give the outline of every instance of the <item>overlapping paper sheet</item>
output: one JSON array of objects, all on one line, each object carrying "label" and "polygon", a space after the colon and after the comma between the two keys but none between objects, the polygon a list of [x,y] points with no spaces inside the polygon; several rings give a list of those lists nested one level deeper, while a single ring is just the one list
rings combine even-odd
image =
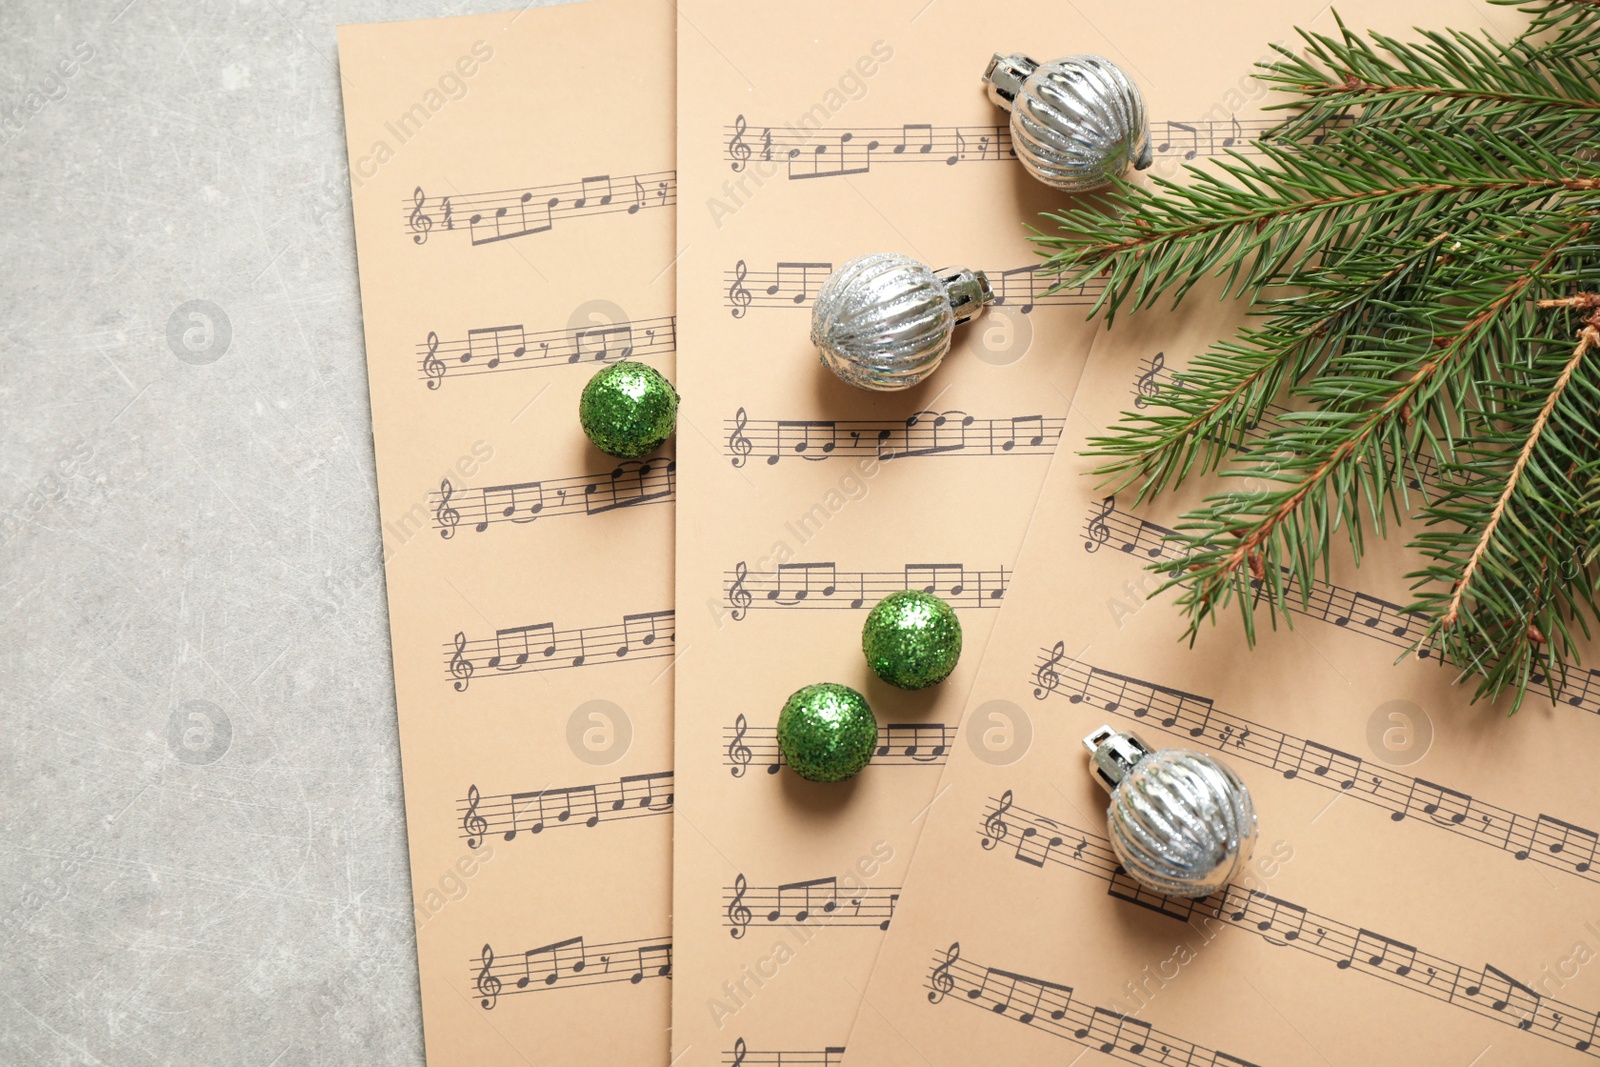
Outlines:
[{"label": "overlapping paper sheet", "polygon": [[343,27],[340,48],[374,422],[428,1061],[432,1063],[666,1063],[670,981],[671,708],[673,488],[671,446],[641,461],[619,462],[588,445],[575,413],[582,386],[601,365],[632,357],[673,373],[673,14],[661,0],[596,0],[571,6],[426,22]]},{"label": "overlapping paper sheet", "polygon": [[[1338,552],[1333,573],[1295,604],[1292,629],[1263,630],[1258,648],[1247,652],[1236,617],[1204,632],[1193,650],[1175,642],[1183,620],[1143,566],[1177,549],[1164,538],[1205,485],[1137,506],[1101,492],[1080,449],[1123,411],[1150,410],[1182,382],[1186,360],[1240,323],[1240,308],[1196,295],[1176,315],[1162,309],[1126,320],[1098,338],[1018,565],[1018,577],[967,703],[963,734],[1001,722],[1032,740],[1005,760],[955,748],[843,1059],[853,1064],[1055,1063],[1110,1059],[1151,1064],[1581,1063],[1600,1056],[1597,1037],[1600,789],[1592,772],[1600,747],[1600,675],[1586,667],[1569,675],[1559,703],[1533,696],[1515,719],[1470,697],[1433,651],[1400,657],[1427,625],[1400,607],[1409,600],[1404,536],[1376,543],[1358,571]],[[1259,809],[1261,833],[1250,867],[1226,891],[1198,901],[1160,898],[1121,874],[1106,839],[1105,792],[1091,780],[1081,739],[1102,724],[1135,731],[1155,748],[1193,748],[1227,760],[1244,778]],[[1403,10],[1346,10],[1347,21],[1387,29],[1464,20],[1457,7],[1405,5]],[[1193,25],[1194,44],[1214,56],[1230,55],[1222,29]],[[1160,74],[1145,83],[1158,108],[1177,107]],[[1426,461],[1413,471],[1417,489],[1438,481]],[[1137,53],[1142,70],[1165,70],[1154,56]]]},{"label": "overlapping paper sheet", "polygon": [[[881,938],[896,913],[905,864],[943,765],[956,751],[1006,752],[1016,738],[959,734],[954,724],[998,608],[1009,592],[1013,559],[1095,328],[1085,317],[1089,291],[1047,294],[1025,226],[1063,199],[1026,176],[1012,154],[1004,114],[987,102],[980,79],[994,50],[1121,52],[1082,12],[1042,0],[987,7],[913,0],[865,5],[833,0],[797,7],[686,0],[679,5],[679,169],[686,207],[679,217],[682,417],[680,427],[679,635],[675,873],[674,1054],[682,1064],[799,1062],[837,1058]],[[821,282],[847,258],[874,251],[903,251],[933,265],[985,270],[1001,302],[961,331],[954,352],[929,380],[908,392],[876,395],[846,387],[820,366],[808,339],[809,311]],[[863,690],[879,718],[880,743],[872,764],[848,784],[807,784],[782,765],[774,742],[777,713],[794,689],[828,679]],[[931,589],[957,607],[966,639],[963,664],[943,686],[919,693],[898,692],[869,675],[859,648],[865,612],[890,591]],[[1156,137],[1163,162],[1240,137],[1226,112],[1195,109]]]}]

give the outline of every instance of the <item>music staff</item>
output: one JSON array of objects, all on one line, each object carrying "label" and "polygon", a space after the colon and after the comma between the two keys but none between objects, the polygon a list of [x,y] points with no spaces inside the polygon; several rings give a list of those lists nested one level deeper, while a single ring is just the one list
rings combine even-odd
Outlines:
[{"label": "music staff", "polygon": [[568,827],[594,828],[601,823],[672,814],[674,803],[674,779],[672,770],[622,776],[617,780],[496,795],[482,795],[475,784],[470,786],[466,797],[458,803],[460,834],[469,848],[476,848],[489,833],[496,833],[509,843],[524,834],[537,835],[547,830]]},{"label": "music staff", "polygon": [[[877,746],[867,770],[882,766],[943,766],[956,735],[956,726],[933,722],[887,723],[878,727]],[[744,777],[751,766],[763,768],[768,775],[776,775],[785,762],[777,743],[775,726],[764,727],[752,726],[741,712],[730,726],[723,728],[723,762],[728,766],[732,777]]]},{"label": "music staff", "polygon": [[905,458],[948,456],[1013,456],[1054,454],[1066,420],[1037,414],[982,418],[957,410],[920,410],[901,420],[751,420],[742,406],[730,420],[725,420],[726,452],[733,466],[742,467],[753,457],[761,457],[769,467],[785,459],[821,462],[829,459],[870,457],[884,462]]},{"label": "music staff", "polygon": [[900,887],[841,887],[836,877],[826,877],[769,886],[751,886],[741,872],[733,885],[725,888],[723,913],[725,925],[734,939],[742,938],[752,923],[758,926],[820,926],[873,927],[887,931],[900,898]]},{"label": "music staff", "polygon": [[619,623],[582,628],[557,630],[552,621],[497,630],[492,638],[469,639],[463,631],[444,647],[447,668],[456,692],[465,692],[476,675],[492,676],[581,667],[607,663],[669,657],[674,654],[674,612],[669,610],[624,615]]},{"label": "music staff", "polygon": [[772,572],[751,572],[742,560],[725,574],[724,593],[736,622],[742,620],[750,610],[789,608],[836,610],[853,610],[871,607],[888,594],[915,589],[938,595],[956,607],[999,609],[1009,581],[1005,567],[987,570],[956,563],[910,563],[895,571],[842,571],[832,562],[778,564]]},{"label": "music staff", "polygon": [[[1439,659],[1443,655],[1434,644],[1419,644],[1433,617],[1374,596],[1316,579],[1307,597],[1301,598],[1298,585],[1287,569],[1283,569],[1286,610],[1413,652],[1422,660]],[[1117,510],[1114,495],[1090,506],[1084,530],[1084,549],[1092,553],[1108,545],[1127,555],[1143,559],[1179,560],[1185,555],[1174,530]],[[1556,684],[1557,703],[1600,715],[1600,668],[1567,667],[1564,679]],[[1546,686],[1546,674],[1535,670],[1530,680],[1532,686]],[[1253,592],[1260,595],[1261,579],[1252,577],[1248,583]]]},{"label": "music staff", "polygon": [[420,185],[403,202],[405,227],[415,245],[425,245],[434,231],[466,234],[473,247],[552,231],[558,221],[597,215],[619,213],[634,214],[647,209],[676,205],[676,175],[672,170],[615,175],[601,174],[566,182],[516,189],[429,197]]},{"label": "music staff", "polygon": [[[769,270],[751,269],[743,259],[723,275],[725,302],[734,318],[743,318],[750,308],[807,308],[822,284],[833,271],[834,263],[824,261],[779,261]],[[1056,275],[1046,271],[1038,263],[1020,267],[985,271],[994,291],[996,305],[1014,307],[1022,314],[1029,314],[1037,306],[1092,306],[1099,297],[1105,282],[1098,278],[1068,289],[1056,289]]]},{"label": "music staff", "polygon": [[1041,663],[1054,662],[1052,684],[1034,689],[1038,699],[1055,696],[1186,736],[1226,755],[1281,773],[1284,777],[1344,793],[1361,802],[1389,812],[1391,822],[1412,822],[1441,829],[1509,854],[1517,861],[1529,860],[1592,881],[1600,881],[1595,865],[1600,836],[1596,831],[1543,813],[1533,817],[1516,813],[1445,786],[1409,776],[1308,739],[1296,737],[1216,708],[1209,697],[1096,667],[1078,659],[1062,664],[1056,655],[1065,645],[1059,641],[1054,649],[1041,649]]},{"label": "music staff", "polygon": [[[743,113],[724,129],[725,154],[736,174],[754,166],[765,178],[783,167],[789,181],[869,174],[875,166],[908,163],[940,164],[948,167],[971,163],[1015,161],[1016,156],[1007,125],[936,125],[929,123],[907,123],[900,126],[810,129],[791,126],[751,126]],[[1231,116],[1224,119],[1152,122],[1152,151],[1154,158],[1187,161],[1227,154],[1262,155],[1261,140],[1280,120]],[[1350,119],[1330,121],[1328,130],[1350,126]]]},{"label": "music staff", "polygon": [[607,473],[462,489],[444,478],[438,492],[430,494],[429,506],[441,538],[452,539],[463,524],[474,532],[483,533],[494,523],[525,524],[559,516],[600,514],[631,507],[673,501],[675,486],[675,460],[669,456],[654,456],[648,459],[624,461]]},{"label": "music staff", "polygon": [[623,982],[637,985],[648,979],[671,977],[672,948],[669,938],[644,939],[589,945],[581,935],[520,952],[498,956],[490,943],[484,945],[479,956],[471,961],[471,974],[483,1010],[492,1010],[502,995]]},{"label": "music staff", "polygon": [[431,389],[438,390],[445,378],[578,364],[615,363],[621,360],[676,352],[675,316],[664,316],[606,324],[530,332],[522,323],[471,329],[460,339],[442,340],[432,331],[418,348],[418,377]]},{"label": "music staff", "polygon": [[[1166,368],[1164,353],[1159,352],[1154,356],[1140,361],[1141,371],[1135,377],[1132,388],[1135,409],[1144,409],[1182,391],[1187,385],[1186,375],[1171,372]],[[1266,440],[1267,435],[1294,428],[1283,422],[1283,416],[1290,413],[1290,409],[1282,404],[1266,404],[1255,419],[1244,426],[1238,442],[1221,442],[1212,434],[1202,435],[1205,440],[1236,447],[1248,454],[1245,442],[1258,444]],[[1431,488],[1440,488],[1437,462],[1431,454],[1420,452],[1406,456],[1405,464],[1411,470],[1406,482],[1411,489],[1420,489],[1426,484]],[[1386,447],[1385,454],[1393,455]]]},{"label": "music staff", "polygon": [[737,1037],[732,1048],[723,1051],[722,1067],[842,1067],[845,1050],[844,1046],[836,1046],[819,1049],[791,1050],[757,1050],[748,1048],[743,1037]]},{"label": "music staff", "polygon": [[1263,892],[1230,885],[1221,893],[1198,899],[1168,897],[1143,888],[1123,871],[1105,837],[1017,806],[1009,791],[1001,798],[991,798],[980,816],[980,844],[989,845],[991,822],[1002,804],[1014,830],[995,854],[1012,853],[1017,861],[1040,870],[1054,863],[1106,881],[1108,895],[1187,923],[1194,918],[1213,919],[1258,937],[1275,947],[1296,949],[1335,963],[1336,969],[1367,974],[1409,990],[1599,1057],[1594,1037],[1600,1014],[1549,999],[1491,965],[1471,969],[1383,934],[1321,914]]},{"label": "music staff", "polygon": [[960,941],[953,941],[949,946],[935,950],[927,981],[929,1003],[937,1005],[945,1002],[966,1003],[1121,1060],[1141,1064],[1173,1063],[1193,1067],[1253,1067],[1248,1061],[1183,1040],[1133,1016],[1078,1001],[1074,986],[974,962],[962,955]]}]

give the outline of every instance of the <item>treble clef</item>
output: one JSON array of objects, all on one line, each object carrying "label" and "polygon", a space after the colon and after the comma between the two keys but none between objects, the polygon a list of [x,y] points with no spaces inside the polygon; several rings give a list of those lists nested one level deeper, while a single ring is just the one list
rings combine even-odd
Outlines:
[{"label": "treble clef", "polygon": [[1136,379],[1136,390],[1138,394],[1134,402],[1136,408],[1144,409],[1155,398],[1159,396],[1161,389],[1160,385],[1156,380],[1164,367],[1164,353],[1158,352],[1151,361],[1149,370]]},{"label": "treble clef", "polygon": [[433,220],[423,209],[426,202],[426,195],[419,185],[414,191],[413,201],[414,208],[409,217],[408,222],[413,235],[413,242],[420,245],[426,242],[428,234],[433,226]]},{"label": "treble clef", "polygon": [[986,850],[991,850],[1008,836],[1009,828],[1003,817],[1006,812],[1012,807],[1013,793],[1008,789],[1001,796],[995,810],[988,815],[984,821],[982,847]]},{"label": "treble clef", "polygon": [[735,1040],[732,1052],[733,1058],[730,1067],[742,1067],[746,1056],[746,1044],[744,1038],[740,1037]]},{"label": "treble clef", "polygon": [[465,654],[467,642],[464,632],[457,632],[454,638],[454,653],[450,661],[450,672],[454,679],[453,685],[456,692],[464,692],[468,687],[470,679],[474,672],[473,662]]},{"label": "treble clef", "polygon": [[481,797],[475,784],[470,786],[467,795],[468,806],[462,821],[462,827],[467,835],[466,842],[468,847],[476,849],[487,829],[487,819],[476,811]]},{"label": "treble clef", "polygon": [[744,741],[748,726],[746,718],[741,712],[736,718],[734,726],[734,736],[728,747],[727,753],[731,766],[731,777],[742,777],[751,761],[753,754],[751,749]]},{"label": "treble clef", "polygon": [[452,482],[447,478],[442,480],[440,488],[441,500],[436,510],[435,517],[441,528],[439,533],[444,540],[452,538],[460,519],[460,512],[452,506],[450,502],[454,492]]},{"label": "treble clef", "polygon": [[753,602],[753,595],[744,587],[744,582],[748,575],[748,567],[744,561],[740,561],[736,566],[734,573],[734,581],[728,595],[729,601],[732,607],[731,615],[734,621],[742,620]]},{"label": "treble clef", "polygon": [[954,987],[954,980],[950,969],[960,957],[959,941],[951,943],[945,954],[944,960],[933,969],[930,978],[932,989],[928,994],[928,1001],[932,1004],[938,1004]]},{"label": "treble clef", "polygon": [[741,114],[736,117],[734,128],[734,133],[729,142],[729,153],[733,160],[730,168],[735,172],[739,172],[744,169],[752,154],[752,148],[744,142],[743,136],[747,130],[747,124],[745,115]]},{"label": "treble clef", "polygon": [[736,878],[734,888],[734,896],[727,909],[726,915],[731,927],[730,934],[732,938],[739,939],[743,937],[752,918],[752,910],[742,901],[748,885],[746,878],[741,872]]},{"label": "treble clef", "polygon": [[495,1007],[502,983],[492,972],[495,957],[490,944],[484,944],[480,958],[482,967],[476,978],[476,991],[483,998],[480,1002],[482,1009],[489,1010]]},{"label": "treble clef", "polygon": [[1045,662],[1036,671],[1036,687],[1033,694],[1036,699],[1043,700],[1060,686],[1061,679],[1055,668],[1065,657],[1064,642],[1058,640]]},{"label": "treble clef", "polygon": [[748,273],[745,260],[739,260],[736,265],[734,280],[728,291],[728,298],[732,308],[731,313],[734,318],[742,318],[745,314],[752,301],[752,296],[749,290],[743,285]]},{"label": "treble clef", "polygon": [[427,353],[423,361],[422,365],[427,381],[427,387],[434,390],[438,389],[447,369],[446,365],[437,355],[440,342],[437,333],[430,331],[427,338]]},{"label": "treble clef", "polygon": [[737,410],[735,418],[735,427],[728,439],[729,448],[732,455],[732,465],[737,468],[743,466],[752,452],[754,446],[744,432],[748,422],[745,409],[741,407]]},{"label": "treble clef", "polygon": [[1109,540],[1110,532],[1106,519],[1115,512],[1115,495],[1108,495],[1100,502],[1100,510],[1089,522],[1086,529],[1088,539],[1085,544],[1085,550],[1092,553]]}]

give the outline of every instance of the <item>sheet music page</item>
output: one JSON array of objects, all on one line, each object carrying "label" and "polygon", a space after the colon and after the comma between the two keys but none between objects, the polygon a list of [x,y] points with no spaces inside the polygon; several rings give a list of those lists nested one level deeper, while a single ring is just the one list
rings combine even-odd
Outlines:
[{"label": "sheet music page", "polygon": [[578,395],[597,368],[638,358],[673,376],[674,52],[671,7],[656,0],[595,0],[570,6],[435,21],[342,27],[340,48],[384,538],[428,1062],[666,1063],[670,989],[671,693],[675,468],[672,443],[642,461],[617,461],[589,445],[577,420]]},{"label": "sheet music page", "polygon": [[[981,79],[994,50],[1117,52],[1090,20],[1069,6],[1034,0],[984,8],[978,33],[973,6],[912,0],[866,5],[831,0],[799,6],[684,0],[679,5],[679,170],[685,207],[679,218],[680,434],[679,636],[675,869],[674,1057],[681,1064],[829,1063],[838,1056],[884,931],[894,921],[905,865],[946,759],[971,743],[954,726],[996,613],[1011,589],[1013,561],[1096,326],[1085,320],[1090,291],[1047,294],[1025,226],[1061,198],[1026,175],[1012,155],[1005,114],[987,101]],[[1000,302],[958,332],[954,351],[927,381],[905,393],[867,394],[835,380],[809,343],[810,310],[820,284],[850,257],[899,250],[933,266],[985,270]],[[869,698],[881,737],[872,764],[847,784],[812,785],[781,766],[774,737],[778,712],[793,690],[825,679],[854,686]],[[963,663],[946,683],[925,692],[899,692],[871,677],[859,647],[862,622],[878,599],[906,587],[933,590],[956,607],[964,629]],[[1226,117],[1184,114],[1215,145],[1230,136]],[[1188,150],[1159,137],[1165,157]]]},{"label": "sheet music page", "polygon": [[[1343,558],[1276,632],[1262,623],[1258,648],[1247,651],[1236,616],[1204,630],[1193,650],[1176,641],[1184,622],[1141,565],[1174,549],[1162,537],[1216,482],[1208,479],[1141,507],[1098,490],[1080,449],[1124,411],[1154,410],[1164,392],[1181,388],[1186,360],[1239,326],[1242,308],[1196,294],[1175,315],[1162,308],[1127,319],[1098,337],[1018,565],[1018,576],[968,700],[961,732],[1008,729],[1032,738],[1013,760],[993,760],[956,745],[843,1060],[860,1064],[1062,1063],[1107,1058],[1140,1064],[1579,1063],[1600,1057],[1596,846],[1600,787],[1591,771],[1600,748],[1600,675],[1592,646],[1555,704],[1534,693],[1514,719],[1501,706],[1474,705],[1430,649],[1398,659],[1427,623],[1403,610],[1417,557],[1404,549],[1407,531],[1377,542],[1359,570]],[[1106,795],[1089,775],[1082,738],[1102,724],[1136,731],[1154,748],[1189,748],[1224,758],[1250,787],[1261,828],[1251,865],[1226,891],[1192,902],[1142,891],[1119,870],[1106,837]],[[1240,55],[1223,37],[1257,40],[1263,29],[1317,12],[1257,13],[1187,30],[1210,55]],[[1464,24],[1461,8],[1412,4],[1344,10],[1353,27]],[[1206,89],[1194,71],[1145,84],[1163,112]],[[1515,13],[1490,10],[1505,34],[1515,31]],[[1169,70],[1144,50],[1134,60],[1145,71]],[[1439,475],[1419,463],[1416,486]]]}]

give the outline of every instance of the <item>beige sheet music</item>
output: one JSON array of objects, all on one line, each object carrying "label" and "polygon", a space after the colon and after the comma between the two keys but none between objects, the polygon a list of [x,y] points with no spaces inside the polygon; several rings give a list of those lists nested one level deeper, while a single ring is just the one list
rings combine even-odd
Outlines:
[{"label": "beige sheet music", "polygon": [[[1237,326],[1241,309],[1196,296],[1175,316],[1163,310],[1130,318],[1098,338],[1023,551],[1016,582],[967,703],[963,733],[1021,721],[1032,742],[1013,762],[988,761],[956,746],[843,1061],[871,1065],[1041,1064],[1110,1059],[1143,1064],[1580,1063],[1600,1057],[1596,1028],[1600,999],[1600,873],[1595,864],[1600,786],[1592,772],[1600,745],[1600,672],[1573,673],[1558,705],[1533,697],[1515,719],[1470,699],[1432,655],[1394,663],[1425,623],[1409,613],[1403,538],[1376,545],[1359,571],[1342,558],[1292,620],[1247,652],[1234,617],[1203,633],[1194,650],[1174,643],[1183,622],[1140,565],[1170,549],[1161,535],[1208,487],[1136,507],[1098,491],[1079,448],[1123,411],[1159,402],[1161,391],[1179,388],[1186,359]],[[1227,892],[1193,903],[1144,893],[1119,872],[1106,840],[1104,793],[1088,775],[1081,738],[1102,724],[1134,729],[1155,747],[1188,747],[1223,757],[1240,772],[1256,799],[1262,832],[1250,868]],[[1248,58],[1236,42],[1311,12],[1257,13],[1187,28],[1207,54]],[[1464,25],[1463,9],[1442,4],[1344,10],[1354,26]],[[1128,35],[1135,64],[1159,75],[1146,87],[1163,112],[1205,90],[1200,70],[1165,71]],[[1488,11],[1508,29],[1516,15]]]},{"label": "beige sheet music", "polygon": [[[1012,159],[1001,114],[985,100],[980,79],[994,46],[1029,41],[1031,26],[1052,25],[1046,48],[1103,41],[1086,21],[1042,0],[984,13],[993,39],[972,34],[970,8],[922,0],[866,5],[831,0],[799,7],[691,0],[680,3],[680,305],[682,413],[680,428],[679,636],[675,880],[674,1052],[679,1064],[822,1062],[843,1042],[879,943],[894,914],[906,860],[945,759],[964,743],[951,724],[978,661],[1092,336],[1081,292],[1043,298],[1023,223],[1053,201]],[[821,366],[808,340],[810,305],[822,280],[847,258],[877,250],[901,250],[933,265],[984,269],[1004,302],[961,330],[954,352],[925,384],[901,394],[869,394],[843,385]],[[881,744],[872,764],[849,784],[811,785],[778,764],[774,729],[779,708],[794,689],[828,679],[863,690],[878,716]],[[891,590],[932,588],[956,606],[965,632],[964,663],[941,688],[899,693],[870,676],[859,648],[866,611]]]},{"label": "beige sheet music", "polygon": [[666,1063],[670,962],[672,564],[674,471],[671,445],[644,461],[620,463],[589,446],[577,422],[578,394],[598,366],[633,357],[673,374],[673,26],[671,6],[656,0],[594,0],[570,6],[444,20],[341,28],[340,50],[374,421],[428,1062],[433,1063]]}]

